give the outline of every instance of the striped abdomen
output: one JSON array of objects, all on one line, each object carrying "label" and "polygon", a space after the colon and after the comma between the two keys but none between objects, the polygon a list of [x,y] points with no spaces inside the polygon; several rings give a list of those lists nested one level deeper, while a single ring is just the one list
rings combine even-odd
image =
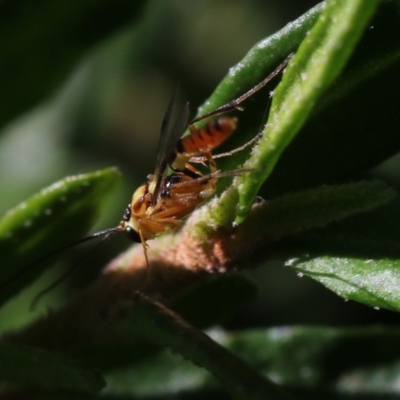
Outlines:
[{"label": "striped abdomen", "polygon": [[176,151],[179,153],[184,153],[194,155],[192,156],[208,153],[217,147],[229,137],[236,128],[237,124],[237,119],[228,117],[220,117],[197,130],[193,127],[189,136],[181,138],[176,147]]}]

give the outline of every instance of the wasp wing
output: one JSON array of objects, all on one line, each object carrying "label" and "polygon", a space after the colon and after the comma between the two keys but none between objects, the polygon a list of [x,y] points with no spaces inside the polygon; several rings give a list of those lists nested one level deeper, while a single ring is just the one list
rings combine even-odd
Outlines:
[{"label": "wasp wing", "polygon": [[171,129],[170,125],[173,113],[174,105],[176,101],[177,90],[175,90],[168,105],[163,119],[157,151],[157,160],[154,174],[155,186],[152,199],[152,207],[156,204],[162,180],[167,167],[169,158],[174,151],[176,144],[186,128],[188,123],[189,113],[189,105],[187,103]]}]

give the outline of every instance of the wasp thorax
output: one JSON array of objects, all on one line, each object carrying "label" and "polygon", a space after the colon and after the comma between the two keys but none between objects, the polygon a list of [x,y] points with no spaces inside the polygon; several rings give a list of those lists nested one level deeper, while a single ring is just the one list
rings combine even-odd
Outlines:
[{"label": "wasp thorax", "polygon": [[132,203],[131,209],[132,207],[132,213],[135,215],[140,215],[146,213],[147,208],[150,207],[152,198],[152,194],[150,192],[149,194],[148,185],[147,183],[142,185],[134,192],[132,199]]},{"label": "wasp thorax", "polygon": [[175,171],[180,171],[184,170],[188,161],[193,155],[189,155],[183,152],[178,151],[172,154],[174,155],[171,158],[169,166]]}]

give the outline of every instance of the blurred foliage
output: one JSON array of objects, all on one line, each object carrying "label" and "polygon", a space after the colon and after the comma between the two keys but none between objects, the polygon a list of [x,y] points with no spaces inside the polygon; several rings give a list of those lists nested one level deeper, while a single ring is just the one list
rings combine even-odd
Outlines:
[{"label": "blurred foliage", "polygon": [[0,119],[0,126],[34,106],[51,94],[63,83],[77,63],[91,47],[131,22],[142,9],[144,2],[140,1],[129,3],[123,0],[114,2],[102,1],[94,1],[83,2],[79,5],[65,3],[59,4],[49,1],[42,1],[39,5],[27,0],[21,0],[16,2],[4,1],[1,5],[0,26],[0,45],[2,60],[0,74],[2,94],[7,101],[1,110]]},{"label": "blurred foliage", "polygon": [[[156,145],[163,113],[171,93],[179,82],[182,99],[189,99],[193,108],[206,98],[232,65],[236,64],[251,47],[315,5],[315,1],[278,2],[255,0],[138,1],[89,1],[75,6],[46,1],[39,5],[27,0],[0,2],[0,76],[3,104],[0,114],[0,180],[2,188],[1,213],[5,212],[43,187],[68,175],[118,165],[122,172],[124,184],[102,216],[97,228],[116,226],[134,188],[143,181],[154,166]],[[342,393],[398,393],[397,328],[362,329],[366,323],[393,324],[399,319],[395,312],[374,310],[342,299],[312,280],[298,279],[292,271],[273,262],[243,277],[192,289],[175,299],[175,309],[186,317],[195,311],[199,327],[224,321],[224,330],[214,331],[215,338],[271,379],[293,389],[300,396],[338,396]],[[343,73],[315,106],[307,122],[283,154],[260,194],[269,199],[304,189],[376,177],[396,187],[400,181],[398,152],[400,120],[396,105],[400,82],[398,75],[400,54],[399,7],[395,1],[385,1],[381,6]],[[286,239],[275,248],[275,254],[290,262],[302,278],[307,273],[343,297],[398,311],[398,229],[399,201],[385,207]],[[209,375],[169,354],[133,347],[125,359],[127,365],[108,371],[105,398],[131,394],[165,398],[224,398]],[[90,371],[108,357],[107,353],[85,358],[89,364],[81,368],[72,362],[30,349],[25,353],[7,346],[2,349],[5,366],[12,359],[48,373],[62,365],[61,375],[54,374],[54,388],[72,388],[84,392],[99,390],[102,382]],[[36,285],[5,306],[0,313],[0,332],[23,326],[37,316],[27,312],[27,306],[38,289]],[[75,277],[69,288],[60,290],[47,299],[47,304],[56,304],[87,281],[126,241],[122,240],[95,256],[91,268]],[[261,124],[269,102],[265,93],[249,101],[240,117],[241,131],[226,145],[230,148],[245,141],[250,121]],[[64,243],[84,233],[100,209],[85,210],[77,199],[79,212],[66,231],[57,229],[56,221],[51,234]],[[298,327],[283,329],[266,329],[281,324],[361,325],[356,329]],[[101,205],[115,178],[101,182],[89,196]],[[260,70],[244,84],[248,88],[258,82],[268,71]],[[220,294],[220,304],[204,319],[202,307],[212,308]],[[30,383],[36,379],[22,373],[13,382]],[[37,398],[69,398],[57,393],[39,393]],[[166,331],[172,340],[181,328],[167,327]],[[129,357],[143,349],[143,356],[129,364]],[[80,254],[62,257],[71,266]],[[245,307],[244,302],[253,298],[257,287],[260,296]],[[233,168],[229,159],[221,162],[222,169]],[[244,159],[245,154],[234,158],[235,165]],[[271,66],[281,55],[271,55]],[[90,394],[81,394],[82,398],[99,398]],[[43,356],[43,367],[34,363]],[[71,387],[61,378],[70,377]],[[199,302],[210,293],[211,300]],[[202,108],[214,107],[211,101]]]}]

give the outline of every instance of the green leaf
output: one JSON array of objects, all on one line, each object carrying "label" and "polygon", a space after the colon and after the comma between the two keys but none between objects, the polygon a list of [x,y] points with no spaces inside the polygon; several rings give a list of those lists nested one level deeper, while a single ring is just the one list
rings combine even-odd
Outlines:
[{"label": "green leaf", "polygon": [[[304,122],[306,117],[311,112],[311,107],[339,74],[378,3],[357,1],[349,5],[345,2],[333,2],[326,12],[330,15],[321,22],[312,36],[308,38],[298,56],[292,60],[284,75],[287,83],[275,93],[270,120],[275,122],[272,129],[271,121],[267,126],[268,130],[258,149],[254,151],[246,166],[252,168],[263,167],[264,171],[244,174],[236,179],[234,184],[222,197],[205,211],[204,219],[208,226],[225,226],[230,224],[237,212],[237,201],[243,209],[237,219],[240,223],[252,203],[255,195],[264,179],[270,174],[279,157]],[[316,17],[325,6],[320,5],[268,40],[252,49],[243,61],[231,70],[230,74],[221,84],[201,112],[205,112],[229,99],[234,98],[238,93],[231,87],[239,87],[239,94],[244,91],[241,81],[254,84],[260,81],[260,76],[265,77],[278,58],[270,62],[270,53],[281,58],[287,54],[289,40],[292,44],[306,36]],[[244,125],[248,132],[256,132],[259,124],[254,116],[252,103],[240,117],[240,125]],[[370,154],[361,153],[355,165],[351,165],[350,158],[346,159],[346,166],[351,166],[352,170],[364,166],[374,150],[370,150]],[[283,180],[272,187],[273,191],[278,187],[280,192],[293,190]],[[319,141],[306,142],[305,151],[318,151]],[[315,174],[313,170],[299,182],[313,182]],[[315,165],[311,156],[304,157],[298,152],[303,164],[311,163]],[[317,176],[327,175],[330,171],[317,167]],[[218,166],[223,170],[231,161],[225,163],[221,161]],[[371,77],[371,73],[364,73],[365,83]],[[300,103],[298,94],[300,89],[304,99]],[[381,145],[386,145],[388,138],[383,136]],[[338,51],[333,44],[346,46]],[[387,67],[387,63],[380,63],[381,70]],[[242,159],[238,154],[234,156],[235,161]],[[338,174],[344,176],[340,164]],[[304,76],[310,76],[309,80],[303,82]],[[256,76],[253,81],[245,76]],[[373,154],[382,156],[378,150]],[[246,121],[249,116],[252,126]],[[293,111],[293,115],[289,118],[288,113]],[[341,97],[337,96],[336,101],[341,101]],[[333,153],[329,158],[329,163],[333,158]],[[335,156],[335,165],[339,164]],[[293,187],[293,181],[289,175],[290,181]],[[382,6],[384,14],[386,8]],[[261,100],[250,99],[255,102]],[[347,134],[346,141],[350,140]]]},{"label": "green leaf", "polygon": [[[230,258],[237,260],[249,256],[250,248],[254,250],[258,248],[265,251],[265,246],[283,239],[317,227],[323,227],[333,222],[342,220],[359,213],[367,212],[384,205],[396,198],[396,191],[379,181],[363,182],[333,186],[324,186],[295,193],[287,194],[271,201],[263,201],[253,205],[252,212],[243,224],[236,231],[233,237],[228,235],[223,246],[225,250],[232,251]],[[208,227],[203,221],[197,221],[198,216],[202,217],[202,211],[194,214],[188,222],[186,229],[201,235],[205,232],[211,232],[212,228]],[[312,246],[311,242],[308,252]]]},{"label": "green leaf", "polygon": [[248,168],[264,168],[259,174],[248,174],[238,177],[230,191],[237,190],[239,194],[239,204],[237,208],[237,222],[242,222],[249,210],[263,181],[269,176],[283,151],[288,145],[298,132],[310,113],[314,105],[342,70],[375,10],[379,1],[369,1],[357,0],[350,2],[343,0],[326,1],[326,6],[317,22],[300,46],[295,56],[291,61],[285,72],[282,82],[275,92],[268,123],[265,127],[263,136],[258,145],[244,166]]},{"label": "green leaf", "polygon": [[[398,239],[398,232],[400,224],[400,199],[396,198],[387,205],[368,213],[352,217],[340,222],[334,223],[322,229],[315,229],[292,238],[290,242],[286,241],[287,253],[290,257],[300,256],[311,253],[316,256],[323,255],[328,255],[334,257],[348,257],[369,259],[394,258],[400,258],[400,243]],[[291,250],[291,244],[295,246],[295,250]]]},{"label": "green leaf", "polygon": [[[210,97],[198,110],[197,116],[203,115],[216,109],[220,106],[243,94],[245,92],[256,85],[268,75],[276,66],[280,62],[296,49],[312,27],[316,21],[324,7],[324,2],[310,9],[310,10],[303,15],[276,33],[256,44],[240,62],[229,70],[229,73],[221,82]],[[246,113],[238,115],[241,117],[248,112],[248,108],[245,104],[246,109]],[[265,102],[263,108],[265,111]]]},{"label": "green leaf", "polygon": [[[87,174],[68,177],[43,190],[8,212],[0,222],[0,252],[2,256],[2,266],[0,274],[1,291],[0,298],[0,304],[4,302],[35,279],[44,269],[47,265],[35,265],[29,268],[30,265],[41,257],[83,236],[90,228],[98,217],[106,199],[113,190],[120,177],[119,173],[114,167]],[[15,275],[19,278],[14,280]]]},{"label": "green leaf", "polygon": [[[185,289],[170,299],[169,304],[170,308],[181,315],[191,323],[200,328],[208,327],[227,320],[241,307],[251,299],[255,297],[256,292],[255,285],[243,276],[233,274],[213,277]],[[81,343],[80,348],[75,354],[78,358],[83,360],[88,365],[108,371],[119,369],[127,365],[135,365],[159,352],[157,346],[140,343],[132,345],[132,339],[135,338],[134,329],[126,326],[124,331],[117,333],[112,326],[109,334],[96,338],[96,347],[89,343]],[[80,310],[72,309],[70,315],[75,319],[83,308],[81,304],[75,304]],[[113,344],[108,343],[110,335],[114,338]],[[132,325],[137,323],[132,320]]]},{"label": "green leaf", "polygon": [[[400,329],[395,327],[333,328],[296,326],[267,329],[258,329],[233,332],[219,331],[210,332],[220,344],[239,357],[245,360],[263,375],[277,380],[285,387],[309,391],[310,398],[316,398],[318,391],[325,392],[320,398],[327,398],[328,393],[342,392],[355,393],[371,392],[380,394],[398,392],[396,383],[400,366]],[[147,396],[160,394],[173,393],[179,390],[191,393],[215,388],[208,379],[205,371],[190,364],[167,351],[163,351],[132,368],[115,371],[107,375],[107,392]],[[156,379],[160,376],[169,376],[168,380]]]},{"label": "green leaf", "polygon": [[[286,237],[317,227],[322,227],[330,223],[344,219],[352,215],[370,211],[391,201],[395,198],[396,192],[381,181],[372,181],[333,186],[326,186],[286,195],[274,200],[260,204],[254,208],[254,213],[250,216],[246,225],[247,230],[246,235],[254,234],[254,241],[259,236],[263,243],[274,242]],[[255,228],[261,220],[263,223],[259,230]]]},{"label": "green leaf", "polygon": [[[324,2],[311,9],[303,15],[274,34],[254,45],[242,60],[230,69],[228,75],[224,78],[204,104],[198,108],[197,117],[212,111],[240,96],[258,84],[272,72],[280,62],[286,59],[288,55],[296,50],[301,42],[315,23],[324,7]],[[245,111],[237,114],[239,125],[237,132],[229,139],[229,145],[223,149],[231,150],[254,138],[259,132],[269,104],[270,92],[265,92],[272,90],[279,78],[277,77],[261,91],[253,95],[241,105]],[[249,151],[242,151],[233,156],[218,160],[218,166],[224,171],[234,169],[248,158]]]},{"label": "green leaf", "polygon": [[288,192],[321,185],[359,179],[361,173],[380,164],[400,150],[399,122],[397,102],[397,94],[400,90],[400,77],[398,73],[400,65],[400,4],[394,1],[382,2],[344,71],[316,104],[308,120],[297,136],[285,150],[268,179],[268,183],[262,188],[261,195],[267,198],[278,196]]},{"label": "green leaf", "polygon": [[363,259],[325,256],[312,258],[294,259],[288,264],[300,273],[311,277],[324,285],[345,299],[350,299],[379,308],[384,308],[396,311],[400,311],[400,277],[398,273],[400,265],[400,260],[392,259]]},{"label": "green leaf", "polygon": [[380,307],[398,311],[400,306],[400,297],[398,277],[400,246],[398,239],[400,200],[396,199],[388,205],[364,215],[355,216],[347,220],[336,223],[322,229],[317,229],[299,235],[282,244],[280,255],[284,258],[291,258],[290,265],[302,274],[306,274],[324,285],[345,299],[350,299],[367,304],[374,307]]},{"label": "green leaf", "polygon": [[26,386],[34,386],[48,389],[67,390],[81,392],[96,392],[101,390],[106,385],[100,374],[86,369],[65,357],[41,350],[33,348],[12,345],[0,343],[0,379],[4,382]]},{"label": "green leaf", "polygon": [[145,340],[166,346],[190,360],[195,364],[207,369],[221,384],[233,399],[285,399],[290,398],[278,386],[262,377],[239,359],[233,356],[203,333],[190,325],[179,316],[164,306],[151,300],[143,295],[137,295],[135,304],[128,318],[119,325],[122,330],[127,329]]},{"label": "green leaf", "polygon": [[0,125],[4,125],[7,121],[32,107],[54,92],[70,73],[72,69],[91,47],[128,25],[141,10],[145,2],[141,1],[128,2],[123,0],[118,0],[111,2],[105,0],[93,2],[67,2],[62,4],[46,0],[38,3],[27,0],[20,0],[11,2],[0,2],[0,24],[1,28],[0,43],[0,57],[2,61],[0,67],[0,85],[3,99],[0,111]]}]

